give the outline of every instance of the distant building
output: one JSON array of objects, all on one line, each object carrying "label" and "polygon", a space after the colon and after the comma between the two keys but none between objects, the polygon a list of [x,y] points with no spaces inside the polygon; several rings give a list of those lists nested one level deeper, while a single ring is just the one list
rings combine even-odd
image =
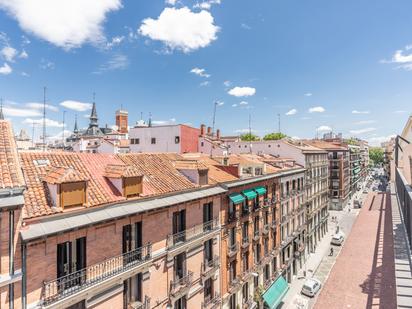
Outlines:
[{"label": "distant building", "polygon": [[119,133],[124,133],[124,134],[128,133],[128,111],[120,109],[116,111],[116,117],[115,115],[117,129]]},{"label": "distant building", "polygon": [[131,128],[129,133],[130,147],[130,151],[135,153],[140,152],[154,153],[163,152],[181,153],[194,152],[198,152],[198,143],[200,131],[199,129],[191,127],[187,125],[179,124],[152,126],[149,121],[149,125],[143,121],[139,121],[135,127]]},{"label": "distant building", "polygon": [[33,143],[31,139],[28,135],[25,129],[21,129],[18,135],[15,136],[15,139],[18,151],[19,150],[30,150],[34,148],[33,145]]}]

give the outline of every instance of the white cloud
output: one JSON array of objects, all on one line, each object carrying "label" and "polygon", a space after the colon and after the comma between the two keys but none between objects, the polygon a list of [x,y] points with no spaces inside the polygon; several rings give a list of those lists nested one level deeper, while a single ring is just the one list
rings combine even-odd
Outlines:
[{"label": "white cloud", "polygon": [[[28,108],[38,110],[43,110],[43,103],[31,102],[25,104]],[[56,112],[58,111],[58,107],[54,106],[55,105],[46,104],[45,108],[51,111]]]},{"label": "white cloud", "polygon": [[212,75],[206,73],[205,69],[196,67],[192,69],[191,70],[190,72],[194,74],[202,77],[208,78]]},{"label": "white cloud", "polygon": [[24,71],[20,74],[25,77],[29,77],[30,76],[26,71],[25,73]]},{"label": "white cloud", "polygon": [[409,111],[403,110],[397,110],[395,111],[394,112],[394,113],[399,114],[407,113]]},{"label": "white cloud", "polygon": [[376,121],[374,120],[362,120],[354,123],[358,125],[363,125],[376,123]]},{"label": "white cloud", "polygon": [[123,36],[117,36],[113,37],[111,41],[106,43],[106,49],[110,49],[118,45],[123,41],[125,37]]},{"label": "white cloud", "polygon": [[13,71],[11,67],[6,63],[4,63],[4,65],[0,67],[0,74],[7,75],[11,73]]},{"label": "white cloud", "polygon": [[19,54],[19,58],[26,59],[29,57],[28,53],[24,50]]},{"label": "white cloud", "polygon": [[[60,132],[53,136],[47,136],[47,140],[50,141],[61,141],[63,137],[63,132],[60,131]],[[64,136],[65,138],[69,137],[72,133],[72,131],[68,130],[63,130],[64,132]]]},{"label": "white cloud", "polygon": [[55,68],[55,64],[53,62],[46,59],[42,58],[40,62],[40,63],[39,67],[44,70],[51,69],[49,70],[53,70]]},{"label": "white cloud", "polygon": [[204,81],[200,83],[199,86],[204,87],[205,86],[209,86],[210,85],[210,81]]},{"label": "white cloud", "polygon": [[[46,127],[58,127],[62,128],[63,127],[63,123],[58,122],[58,121],[46,118],[45,117],[45,121]],[[43,118],[39,119],[26,118],[22,123],[24,124],[28,124],[32,125],[33,123],[38,125],[42,125],[43,123]]]},{"label": "white cloud", "polygon": [[394,135],[384,136],[378,136],[372,137],[368,139],[367,140],[370,146],[381,146],[381,143],[388,141],[392,138],[396,136],[396,134],[392,134]]},{"label": "white cloud", "polygon": [[325,112],[325,108],[324,108],[321,106],[315,106],[317,107],[312,107],[308,109],[309,113],[313,113],[318,112],[316,113],[321,113]]},{"label": "white cloud", "polygon": [[214,23],[214,19],[210,12],[203,10],[199,12],[192,12],[188,7],[179,8],[169,7],[164,9],[157,19],[147,18],[143,20],[138,32],[142,35],[154,40],[163,42],[168,49],[173,50],[181,50],[186,53],[208,46],[213,41],[217,39],[217,33],[220,29]]},{"label": "white cloud", "polygon": [[239,104],[239,105],[244,106],[249,104],[249,103],[245,101],[241,101]]},{"label": "white cloud", "polygon": [[[60,105],[66,108],[80,112],[83,112],[91,109],[92,108],[92,104],[91,103],[87,103],[71,100],[68,100],[61,102]],[[89,117],[89,115],[86,116]]]},{"label": "white cloud", "polygon": [[196,3],[193,7],[198,9],[202,9],[209,10],[213,4],[220,4],[221,2],[221,0],[207,0],[209,1],[205,1],[198,3]]},{"label": "white cloud", "polygon": [[219,100],[215,101],[216,104],[217,102],[217,106],[223,106],[224,104],[224,102]]},{"label": "white cloud", "polygon": [[352,114],[369,114],[370,112],[371,111],[363,110],[365,111],[354,110],[353,109]]},{"label": "white cloud", "polygon": [[256,93],[256,89],[251,87],[240,87],[236,86],[228,91],[228,94],[237,97],[243,97],[252,96]]},{"label": "white cloud", "polygon": [[15,57],[17,54],[18,53],[17,50],[10,46],[6,46],[2,48],[1,53],[2,57],[7,61],[9,62],[13,62]]},{"label": "white cloud", "polygon": [[405,47],[405,51],[401,49],[396,51],[390,60],[382,60],[381,63],[393,63],[398,65],[397,68],[401,68],[406,70],[408,71],[412,70],[412,55],[411,53],[407,54],[404,52],[411,49],[411,45],[409,45]]},{"label": "white cloud", "polygon": [[332,131],[332,128],[328,126],[324,125],[320,126],[315,130],[320,131]]},{"label": "white cloud", "polygon": [[306,93],[303,95],[309,97],[313,95],[312,93],[308,92],[309,93]]},{"label": "white cloud", "polygon": [[246,133],[253,132],[251,133],[255,133],[258,131],[253,129],[250,130],[249,128],[244,128],[246,129],[238,129],[233,132],[244,134],[245,133]]},{"label": "white cloud", "polygon": [[23,108],[13,107],[3,107],[3,110],[6,117],[32,117],[41,116],[42,114],[39,110]]},{"label": "white cloud", "polygon": [[167,0],[164,2],[168,5],[174,6],[177,2],[177,0]]},{"label": "white cloud", "polygon": [[63,1],[47,0],[27,1],[21,0],[17,1],[5,0],[0,0],[0,9],[4,10],[11,16],[18,21],[19,26],[25,31],[62,48],[67,49],[79,47],[85,42],[98,43],[104,41],[104,36],[102,26],[106,18],[106,14],[121,8],[121,0],[107,0],[91,1],[77,0]]},{"label": "white cloud", "polygon": [[371,128],[367,128],[356,130],[350,130],[349,132],[354,135],[356,135],[368,133],[375,131],[376,131],[376,128],[370,127]]},{"label": "white cloud", "polygon": [[235,107],[239,106],[235,103],[231,105],[233,106],[231,107]]},{"label": "white cloud", "polygon": [[251,30],[252,29],[249,25],[245,23],[241,23],[241,28],[248,30]]},{"label": "white cloud", "polygon": [[164,125],[173,124],[177,121],[176,120],[175,118],[172,118],[168,120],[154,120],[153,119],[152,124],[157,125]]},{"label": "white cloud", "polygon": [[96,74],[100,74],[107,71],[119,70],[123,70],[127,68],[129,64],[129,60],[127,56],[122,54],[116,54],[105,63],[100,66],[97,70],[92,73]]},{"label": "white cloud", "polygon": [[230,87],[232,85],[231,81],[227,80],[223,82],[223,83],[225,87]]},{"label": "white cloud", "polygon": [[295,115],[297,113],[297,109],[294,108],[290,110],[286,113],[284,114],[287,115],[289,116],[290,115]]}]

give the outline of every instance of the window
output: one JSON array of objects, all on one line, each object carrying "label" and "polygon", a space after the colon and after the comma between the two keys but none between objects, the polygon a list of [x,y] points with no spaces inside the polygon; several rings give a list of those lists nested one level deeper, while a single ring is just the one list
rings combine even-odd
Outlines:
[{"label": "window", "polygon": [[264,280],[266,281],[270,279],[270,268],[268,264],[266,266],[265,264],[264,271]]},{"label": "window", "polygon": [[185,235],[184,231],[186,230],[186,213],[185,209],[180,211],[176,212],[173,213],[173,223],[172,221],[173,227],[173,233],[174,237],[173,238],[174,244],[185,241]]},{"label": "window", "polygon": [[249,251],[246,251],[242,256],[242,268],[243,272],[245,272],[249,270]]},{"label": "window", "polygon": [[230,306],[229,305],[230,309],[237,309],[236,304],[236,294],[232,294],[230,297],[230,302],[229,300]]},{"label": "window", "polygon": [[180,137],[179,136],[175,136],[175,144],[179,144],[180,142]]},{"label": "window", "polygon": [[247,243],[249,242],[248,235],[249,226],[249,222],[245,222],[243,223],[242,232],[242,241],[243,243]]},{"label": "window", "polygon": [[61,195],[60,198],[60,206],[64,209],[65,207],[76,206],[82,206],[86,201],[86,182],[84,181],[80,181],[82,182],[78,182],[64,183],[60,184]]},{"label": "window", "polygon": [[213,239],[209,239],[211,240],[205,241],[204,246],[204,262],[205,264],[209,264],[213,259]]},{"label": "window", "polygon": [[156,144],[156,138],[151,138],[151,144]]},{"label": "window", "polygon": [[175,309],[187,309],[187,305],[186,298],[184,295],[183,297],[175,301],[174,308]]},{"label": "window", "polygon": [[201,145],[202,148],[204,146],[204,142],[202,140]]},{"label": "window", "polygon": [[140,176],[136,177],[127,177],[123,178],[123,192],[125,197],[132,197],[139,196],[142,192],[143,188],[142,187],[142,178],[143,177]]},{"label": "window", "polygon": [[123,294],[124,308],[128,308],[134,303],[143,301],[142,292],[142,273],[140,273],[127,279],[123,282],[124,288]]},{"label": "window", "polygon": [[[59,278],[81,270],[86,267],[86,237],[82,237],[77,239],[73,241],[69,241],[61,243],[57,245],[57,278]],[[81,283],[84,278],[79,277],[75,276],[72,280],[68,280],[61,288],[63,289],[70,288]]]},{"label": "window", "polygon": [[186,276],[186,254],[187,253],[183,252],[174,257],[174,279],[177,280],[181,279]]},{"label": "window", "polygon": [[249,286],[247,281],[243,286],[242,289],[242,294],[243,302],[246,303],[248,301],[249,297]]},{"label": "window", "polygon": [[208,278],[204,283],[204,297],[205,301],[209,300],[213,298],[213,283],[212,278]]},{"label": "window", "polygon": [[229,282],[232,282],[235,278],[236,280],[237,275],[236,270],[236,260],[229,262]]}]

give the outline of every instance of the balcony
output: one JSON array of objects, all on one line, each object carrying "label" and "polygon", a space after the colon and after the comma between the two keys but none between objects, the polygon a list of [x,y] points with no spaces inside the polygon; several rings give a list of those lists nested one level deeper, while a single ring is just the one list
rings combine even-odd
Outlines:
[{"label": "balcony", "polygon": [[184,245],[191,246],[198,242],[202,242],[207,238],[212,236],[220,229],[218,218],[215,219],[202,224],[197,225],[184,231],[173,234],[168,235],[167,240],[167,247],[169,251],[177,247]]},{"label": "balcony", "polygon": [[229,288],[228,289],[230,294],[235,293],[241,286],[241,281],[239,277],[232,277],[229,282],[228,285]]},{"label": "balcony", "polygon": [[237,219],[237,215],[236,211],[231,211],[233,212],[228,212],[228,217],[227,222],[230,223],[235,222]]},{"label": "balcony", "polygon": [[206,298],[204,302],[201,303],[201,308],[204,309],[212,309],[219,308],[221,302],[221,298],[219,293],[217,292],[215,292],[213,296],[210,296]]},{"label": "balcony", "polygon": [[288,215],[283,215],[281,218],[281,224],[287,223],[286,222],[288,218]]},{"label": "balcony", "polygon": [[255,241],[259,241],[261,235],[259,230],[255,230],[254,233],[254,235],[253,240]]},{"label": "balcony", "polygon": [[248,309],[255,308],[256,304],[251,296],[249,296],[249,297],[245,302],[244,300],[243,307],[241,308],[245,309]]},{"label": "balcony", "polygon": [[190,288],[193,281],[193,272],[189,271],[186,274],[181,277],[171,281],[170,284],[170,292],[171,296],[177,298],[181,295],[185,294]]},{"label": "balcony", "polygon": [[150,309],[150,298],[146,296],[145,297],[143,302],[141,302],[139,301],[131,303],[128,304],[128,309]]},{"label": "balcony", "polygon": [[228,246],[228,253],[227,253],[229,257],[232,257],[236,255],[239,249],[238,247],[238,243],[237,242],[233,244]]},{"label": "balcony", "polygon": [[206,261],[201,264],[201,275],[204,277],[209,275],[215,272],[220,266],[220,261],[219,256],[217,256],[215,255],[210,261]]},{"label": "balcony", "polygon": [[118,280],[123,274],[127,279],[127,274],[149,265],[152,258],[152,247],[150,243],[145,246],[108,259],[102,262],[91,265],[83,269],[53,280],[43,283],[43,296],[42,303],[44,308],[51,308],[58,305],[64,307],[65,301],[74,296],[79,296],[90,292],[93,288],[98,289],[106,283],[112,280]]},{"label": "balcony", "polygon": [[242,242],[241,246],[243,250],[244,249],[248,248],[250,244],[249,237],[247,236],[248,237],[244,237],[242,238]]},{"label": "balcony", "polygon": [[278,224],[277,220],[272,220],[271,223],[271,227],[272,229],[276,229],[278,225]]},{"label": "balcony", "polygon": [[264,224],[262,231],[263,234],[266,235],[268,234],[270,229],[270,225],[268,224]]}]

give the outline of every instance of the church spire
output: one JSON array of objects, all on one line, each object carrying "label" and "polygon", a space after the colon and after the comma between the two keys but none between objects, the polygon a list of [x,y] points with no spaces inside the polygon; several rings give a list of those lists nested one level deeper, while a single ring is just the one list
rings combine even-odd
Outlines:
[{"label": "church spire", "polygon": [[75,114],[75,121],[73,133],[76,134],[78,134],[79,133],[77,121],[77,114]]},{"label": "church spire", "polygon": [[90,122],[89,127],[98,127],[98,118],[96,108],[95,97],[95,93],[93,93],[93,104],[91,113],[90,118],[89,116]]}]

